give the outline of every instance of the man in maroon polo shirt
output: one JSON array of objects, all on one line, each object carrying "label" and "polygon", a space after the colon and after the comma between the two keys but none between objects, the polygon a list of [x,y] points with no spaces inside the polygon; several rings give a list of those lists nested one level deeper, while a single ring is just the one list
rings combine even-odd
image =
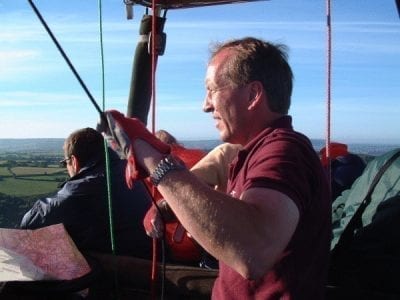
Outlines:
[{"label": "man in maroon polo shirt", "polygon": [[288,114],[292,89],[292,74],[283,45],[276,45],[254,38],[245,38],[217,45],[212,54],[205,77],[206,93],[203,110],[212,114],[222,141],[242,145],[243,149],[231,165],[227,194],[218,192],[201,182],[175,158],[159,151],[156,145],[147,138],[137,138],[133,141],[136,161],[148,174],[183,225],[201,246],[220,261],[220,272],[213,289],[213,299],[323,299],[325,278],[327,270],[331,229],[331,208],[328,183],[318,157],[307,137],[293,130],[291,118]]}]

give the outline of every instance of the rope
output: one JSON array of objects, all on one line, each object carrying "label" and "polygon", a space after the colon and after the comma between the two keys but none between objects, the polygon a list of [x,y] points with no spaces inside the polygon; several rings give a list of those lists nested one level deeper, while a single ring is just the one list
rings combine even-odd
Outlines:
[{"label": "rope", "polygon": [[[28,0],[29,3],[42,24],[51,38],[61,54],[64,59],[79,82],[97,111],[99,112],[101,118],[105,118],[103,112],[105,104],[104,99],[104,57],[103,52],[102,29],[102,23],[101,4],[101,0],[99,0],[100,22],[101,52],[102,68],[102,84],[103,92],[102,90],[103,98],[103,110],[101,109],[85,84],[78,73],[61,46],[47,24],[32,0]],[[108,153],[106,150],[106,162],[108,159]],[[107,187],[109,187],[109,183],[107,180]],[[116,246],[112,246],[113,250]]]},{"label": "rope", "polygon": [[[104,138],[104,144],[106,168],[107,199],[109,218],[109,226],[110,234],[111,250],[113,255],[116,256],[116,251],[115,232],[114,227],[112,199],[111,173],[111,166],[107,142]],[[104,54],[103,31],[103,23],[102,4],[102,0],[98,0],[99,22],[100,51],[101,65],[101,76],[102,98],[102,111],[105,112],[105,75]],[[115,285],[116,299],[119,299],[119,284],[117,268],[117,260],[114,260],[113,271],[114,283]]]},{"label": "rope", "polygon": [[[149,194],[153,197],[151,197],[152,202],[158,211],[159,214],[164,225],[163,230],[163,239],[161,239],[161,248],[162,258],[163,272],[163,276],[161,286],[161,299],[164,299],[165,281],[165,264],[166,264],[164,252],[165,254],[165,247],[166,225],[165,227],[166,222],[161,211],[156,202],[155,197],[156,191],[156,187],[152,186],[150,190],[150,188],[147,184],[143,184]],[[156,276],[157,266],[156,261],[157,263],[157,252],[154,247],[157,247],[157,239],[153,239],[153,247],[152,268],[152,272],[151,293],[152,299],[155,299]],[[154,282],[153,280],[154,277]]]},{"label": "rope", "polygon": [[[103,109],[101,109],[73,65],[47,24],[32,0],[28,0],[28,2],[54,43],[71,70],[102,119],[107,125],[107,121],[104,115],[105,105],[105,97],[104,62],[102,20],[102,5],[101,0],[99,0],[99,23],[101,54],[102,96]],[[157,61],[156,40],[157,31],[156,30],[156,5],[155,0],[152,0],[153,17],[152,20],[151,50],[152,54],[152,74],[151,78],[152,84],[152,131],[154,134],[155,128],[155,106],[156,102],[155,83],[155,73]],[[109,217],[112,253],[115,255],[115,244],[113,223],[112,210],[111,182],[110,177],[111,172],[110,167],[110,162],[107,144],[105,140],[106,177],[107,179],[107,195],[109,210]],[[157,261],[156,257],[157,251],[157,244],[155,239],[153,242],[153,254],[152,277],[152,296],[155,297],[155,286],[157,271]],[[164,267],[162,285],[162,300],[164,297],[165,265],[165,255],[163,255],[163,263]],[[165,253],[165,246],[162,242],[162,252]],[[117,280],[116,278],[116,287],[118,287]]]},{"label": "rope", "polygon": [[[63,49],[52,32],[32,0],[28,0],[28,2],[49,35],[59,51],[78,81],[102,119],[103,119],[107,125],[107,121],[104,115],[105,105],[105,101],[104,58],[103,45],[102,16],[102,2],[103,1],[99,0],[99,25],[100,37],[101,59],[102,90],[102,100],[103,108],[101,109],[73,65]],[[115,256],[115,242],[112,212],[111,177],[110,159],[109,157],[108,148],[106,140],[104,140],[105,157],[106,167],[106,174],[107,196],[109,212],[110,235],[111,241],[111,246],[112,252]],[[118,295],[118,281],[115,272],[115,282]]]},{"label": "rope", "polygon": [[[155,118],[156,96],[156,92],[155,94],[156,86],[155,80],[156,60],[156,53],[155,49],[156,33],[157,35],[156,28],[156,1],[152,0],[152,16],[151,43],[151,78],[152,98],[151,96],[152,104],[152,129],[153,135],[155,132]],[[156,294],[157,272],[157,254],[158,250],[157,239],[153,238],[153,250],[152,261],[151,284],[151,299],[156,299]]]},{"label": "rope", "polygon": [[[157,17],[159,10],[156,4],[156,0],[152,0],[152,8],[153,16],[152,14],[151,45],[151,72],[152,104],[151,108],[152,116],[152,133],[155,133],[156,124],[155,119],[156,121],[156,69],[158,56],[159,54],[157,48]],[[151,285],[151,298],[156,300],[157,269],[157,261],[158,243],[157,239],[153,239],[153,251],[152,262]],[[161,294],[160,298],[164,300],[165,281],[166,273],[165,246],[165,233],[164,231],[163,238],[161,241],[161,256],[163,269],[162,270],[161,290]],[[165,222],[163,219],[164,227],[165,231]],[[166,11],[164,11],[164,16],[165,18]],[[155,193],[151,194],[154,198]],[[161,211],[160,214],[162,216]]]},{"label": "rope", "polygon": [[[113,221],[112,205],[111,186],[111,171],[110,167],[109,154],[107,150],[107,143],[105,139],[104,141],[105,146],[106,168],[107,189],[109,216],[110,231],[111,239],[111,247],[113,255],[116,251]],[[100,40],[101,62],[101,69],[102,91],[102,100],[103,112],[105,109],[105,80],[104,62],[103,40],[102,19],[102,0],[98,0],[99,18],[99,30]]]},{"label": "rope", "polygon": [[44,27],[56,46],[64,59],[68,65],[78,81],[84,90],[97,111],[100,115],[100,116],[106,123],[107,125],[107,121],[102,111],[92,95],[87,87],[77,72],[75,68],[62,48],[46,23],[44,19],[37,8],[36,7],[32,0],[28,0],[28,2]]},{"label": "rope", "polygon": [[[326,156],[328,160],[327,170],[328,176],[328,182],[331,183],[331,167],[330,160],[331,156],[330,152],[331,134],[331,81],[332,51],[331,45],[332,41],[331,14],[331,0],[326,0],[327,29],[327,74],[326,81],[327,79],[326,86],[327,90],[326,109],[327,107],[326,116]],[[328,187],[331,187],[330,183]]]}]

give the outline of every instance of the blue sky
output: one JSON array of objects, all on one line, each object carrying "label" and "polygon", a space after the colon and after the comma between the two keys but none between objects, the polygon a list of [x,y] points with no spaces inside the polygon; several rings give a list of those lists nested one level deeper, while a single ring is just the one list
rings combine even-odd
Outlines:
[{"label": "blue sky", "polygon": [[[312,138],[324,138],[326,131],[326,60],[326,17],[325,0],[272,0],[190,9],[168,10],[165,28],[167,43],[165,54],[158,59],[155,127],[169,130],[180,139],[218,139],[218,134],[211,116],[200,111],[204,95],[204,77],[210,43],[238,37],[255,36],[271,41],[287,44],[289,48],[289,60],[295,75],[291,112],[295,128]],[[345,142],[400,143],[399,123],[400,109],[400,21],[394,0],[334,0],[332,4],[332,120],[331,129],[332,139]],[[94,127],[98,119],[96,111],[27,2],[23,0],[0,0],[0,138],[66,137],[72,130],[86,126]],[[36,5],[98,103],[102,106],[102,86],[98,0],[35,0]],[[103,14],[103,37],[105,76],[105,108],[126,111],[133,57],[138,37],[138,27],[144,11],[142,6],[134,5],[134,20],[127,20],[123,0],[106,0],[102,2]]]}]

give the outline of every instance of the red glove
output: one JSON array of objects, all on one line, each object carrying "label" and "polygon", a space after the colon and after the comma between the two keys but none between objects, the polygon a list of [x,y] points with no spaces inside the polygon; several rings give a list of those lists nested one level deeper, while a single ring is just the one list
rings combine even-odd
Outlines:
[{"label": "red glove", "polygon": [[129,188],[132,188],[134,180],[145,178],[149,176],[146,171],[137,165],[133,147],[133,143],[135,139],[141,139],[145,141],[155,148],[160,152],[164,154],[170,154],[170,146],[162,142],[149,132],[143,123],[139,119],[126,117],[121,113],[115,110],[111,110],[104,113],[105,118],[108,124],[104,124],[103,118],[97,129],[102,131],[111,147],[118,153],[121,158],[127,159],[127,163],[125,175],[126,181]]},{"label": "red glove", "polygon": [[159,238],[163,237],[164,227],[164,223],[162,219],[161,215],[155,204],[153,204],[147,212],[145,216],[143,221],[143,225],[147,234],[148,235],[153,238]]}]

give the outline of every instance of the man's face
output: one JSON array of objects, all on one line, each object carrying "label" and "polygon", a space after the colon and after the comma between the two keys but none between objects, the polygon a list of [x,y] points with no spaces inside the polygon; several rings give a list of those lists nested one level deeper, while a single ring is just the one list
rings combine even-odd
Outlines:
[{"label": "man's face", "polygon": [[67,152],[67,146],[65,141],[63,148],[64,152],[64,159],[60,162],[62,166],[66,168],[68,173],[70,177],[74,176],[76,173],[76,171],[73,165],[73,155],[69,155]]},{"label": "man's face", "polygon": [[71,159],[67,161],[67,170],[70,177],[74,177],[72,176],[76,175],[76,171],[73,165],[72,156]]},{"label": "man's face", "polygon": [[216,56],[208,67],[205,80],[206,90],[206,94],[203,107],[203,111],[212,113],[216,126],[219,131],[221,140],[225,142],[236,143],[243,143],[245,134],[245,119],[247,108],[247,103],[246,99],[248,96],[246,86],[242,87],[234,87],[232,83],[228,82],[222,75],[224,71],[223,64],[227,56],[226,50]]}]

